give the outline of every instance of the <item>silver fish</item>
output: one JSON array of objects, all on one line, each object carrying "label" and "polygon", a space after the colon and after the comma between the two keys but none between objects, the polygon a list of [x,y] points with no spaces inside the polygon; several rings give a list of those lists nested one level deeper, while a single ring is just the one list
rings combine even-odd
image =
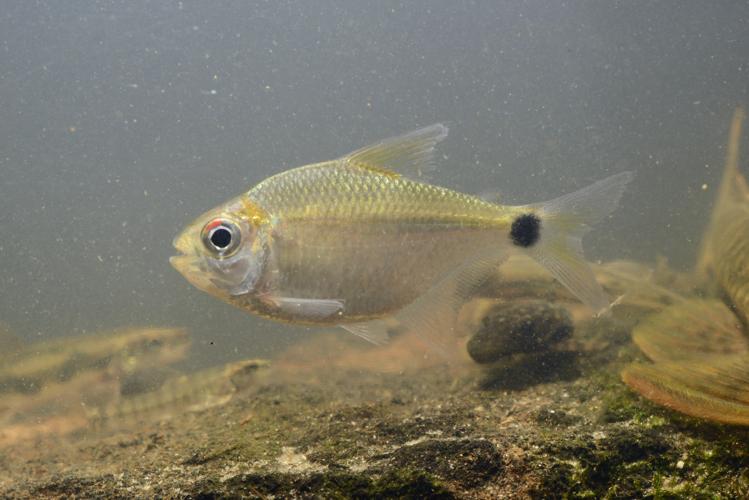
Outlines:
[{"label": "silver fish", "polygon": [[426,334],[451,331],[456,310],[472,290],[513,251],[530,254],[596,313],[606,310],[610,303],[582,255],[581,237],[596,223],[613,211],[633,173],[620,173],[581,190],[545,203],[510,207],[425,182],[423,174],[432,168],[435,145],[447,136],[447,126],[436,124],[359,150],[338,159],[292,169],[266,179],[247,192],[200,216],[173,241],[180,255],[171,258],[172,265],[196,287],[248,311],[275,320],[305,324],[338,325],[376,344],[386,342],[391,318],[404,329],[414,329]]}]

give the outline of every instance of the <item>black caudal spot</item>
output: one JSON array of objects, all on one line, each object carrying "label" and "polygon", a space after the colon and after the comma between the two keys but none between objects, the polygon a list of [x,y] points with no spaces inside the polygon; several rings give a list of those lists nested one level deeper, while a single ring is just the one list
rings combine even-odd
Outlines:
[{"label": "black caudal spot", "polygon": [[227,247],[231,242],[232,235],[230,230],[223,227],[219,227],[211,234],[210,239],[211,243],[217,248],[222,249]]},{"label": "black caudal spot", "polygon": [[526,248],[533,246],[538,240],[540,235],[541,221],[535,214],[527,213],[519,216],[514,220],[511,226],[510,235],[514,245]]}]

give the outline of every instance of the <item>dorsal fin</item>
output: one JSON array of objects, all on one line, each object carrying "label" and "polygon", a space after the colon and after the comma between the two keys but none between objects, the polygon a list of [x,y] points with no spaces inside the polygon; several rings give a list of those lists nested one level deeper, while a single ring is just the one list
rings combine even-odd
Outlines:
[{"label": "dorsal fin", "polygon": [[382,174],[397,176],[403,175],[410,178],[424,179],[434,168],[434,146],[448,135],[448,129],[444,124],[438,123],[433,125],[398,136],[384,140],[351,153],[342,159],[349,164],[355,166],[372,170]]}]

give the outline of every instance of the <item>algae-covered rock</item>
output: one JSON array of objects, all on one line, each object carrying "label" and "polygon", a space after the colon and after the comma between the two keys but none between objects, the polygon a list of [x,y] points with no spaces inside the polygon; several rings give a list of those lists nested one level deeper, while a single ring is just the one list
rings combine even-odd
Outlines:
[{"label": "algae-covered rock", "polygon": [[548,350],[571,335],[574,327],[570,316],[564,308],[542,301],[527,301],[515,303],[498,303],[485,315],[478,330],[467,343],[467,350],[472,359],[478,363],[492,363],[506,356],[518,353],[528,353]]},{"label": "algae-covered rock", "polygon": [[[278,369],[289,364],[280,358],[268,371],[268,376],[222,405],[184,413],[167,420],[143,420],[136,427],[92,435],[43,435],[34,440],[0,449],[0,497],[217,498],[244,496],[254,498],[520,498],[746,497],[749,492],[749,455],[741,444],[749,437],[747,430],[697,423],[684,417],[679,420],[637,397],[616,379],[623,350],[634,348],[613,342],[606,344],[607,353],[592,359],[589,353],[577,354],[581,359],[576,377],[558,378],[509,390],[480,390],[467,375],[444,365],[421,366],[409,372],[379,372],[366,369],[318,366],[310,377]],[[597,328],[612,335],[612,322],[599,322]],[[591,330],[581,325],[572,341]],[[368,350],[360,355],[376,356],[377,350]],[[517,366],[513,373],[525,373],[524,366]]]},{"label": "algae-covered rock", "polygon": [[490,441],[483,439],[428,439],[414,444],[399,447],[391,456],[392,464],[400,468],[414,468],[418,470],[430,470],[439,475],[466,487],[478,487],[500,474],[502,463],[502,455]]},{"label": "algae-covered rock", "polygon": [[[544,327],[542,336],[523,331],[532,340],[504,344],[498,361],[480,366],[486,382],[477,384],[475,364],[453,365],[430,356],[414,357],[406,337],[376,349],[342,334],[313,335],[282,355],[256,379],[256,370],[223,372],[231,397],[221,405],[189,404],[194,410],[176,411],[170,419],[160,418],[159,411],[138,413],[137,424],[108,428],[101,432],[47,432],[25,440],[8,440],[0,449],[0,497],[222,498],[244,496],[254,498],[667,498],[697,497],[742,498],[749,496],[749,454],[741,444],[749,438],[749,430],[710,424],[660,409],[628,390],[617,378],[621,367],[638,357],[637,349],[629,340],[631,327],[641,319],[632,308],[624,319],[616,315],[576,322],[574,333],[564,312],[549,304],[526,302],[502,309],[492,304],[490,320],[522,317]],[[181,391],[165,393],[168,383],[152,402],[172,404]],[[188,385],[198,388],[212,379],[199,372],[190,376]],[[14,429],[0,426],[0,438]]]}]

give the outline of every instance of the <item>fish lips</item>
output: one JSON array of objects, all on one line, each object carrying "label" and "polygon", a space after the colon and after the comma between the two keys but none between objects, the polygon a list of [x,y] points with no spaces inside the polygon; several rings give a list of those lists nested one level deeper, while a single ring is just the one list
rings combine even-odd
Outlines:
[{"label": "fish lips", "polygon": [[182,256],[195,253],[195,250],[192,243],[194,236],[189,229],[182,232],[176,236],[173,240],[172,245]]},{"label": "fish lips", "polygon": [[[193,252],[170,257],[169,262],[188,282],[197,288],[214,296],[225,300],[234,295],[245,293],[246,289],[242,287],[238,287],[223,279],[211,269],[212,266],[202,257]],[[183,251],[176,241],[175,246],[178,250]]]},{"label": "fish lips", "polygon": [[195,268],[196,260],[192,246],[189,242],[188,236],[184,232],[173,239],[172,246],[179,252],[179,255],[172,256],[169,260],[170,264],[180,273],[187,277],[187,273]]},{"label": "fish lips", "polygon": [[211,291],[212,285],[210,281],[205,276],[199,264],[199,260],[193,256],[189,255],[178,255],[170,257],[169,262],[179,273],[193,285],[202,290]]},{"label": "fish lips", "polygon": [[173,246],[180,254],[169,258],[170,265],[176,270],[189,282],[194,286],[204,291],[211,293],[215,292],[215,287],[211,282],[201,264],[202,259],[197,255],[193,246],[190,242],[190,235],[185,232],[176,237],[173,241]]}]

